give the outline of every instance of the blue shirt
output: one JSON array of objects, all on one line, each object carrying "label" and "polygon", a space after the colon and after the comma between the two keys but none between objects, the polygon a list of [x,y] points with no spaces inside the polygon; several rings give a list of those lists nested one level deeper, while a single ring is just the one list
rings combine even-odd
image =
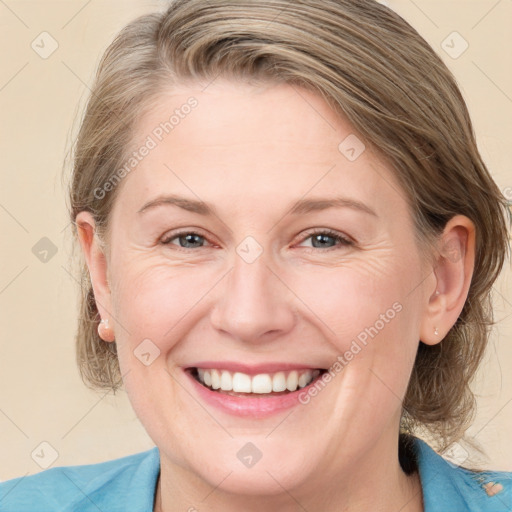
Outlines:
[{"label": "blue shirt", "polygon": [[[7,512],[152,512],[156,485],[160,468],[159,448],[155,447],[150,450],[114,460],[97,464],[51,468],[36,474],[6,481],[0,484],[0,512]],[[425,512],[512,512],[512,472],[474,472],[451,464],[435,452],[428,444],[414,437],[414,446],[424,499]],[[489,482],[502,485],[503,489],[492,497]]]}]

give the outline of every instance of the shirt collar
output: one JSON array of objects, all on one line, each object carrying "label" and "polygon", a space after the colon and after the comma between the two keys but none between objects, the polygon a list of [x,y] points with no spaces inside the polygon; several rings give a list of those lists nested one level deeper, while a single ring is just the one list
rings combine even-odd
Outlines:
[{"label": "shirt collar", "polygon": [[[486,511],[499,512],[510,512],[512,508],[512,473],[495,471],[472,471],[456,465],[448,461],[438,454],[426,443],[418,438],[414,438],[414,450],[416,455],[418,469],[422,487],[425,512],[449,511],[454,512],[482,512]],[[494,483],[500,483],[504,489],[491,497],[486,490]]]},{"label": "shirt collar", "polygon": [[[508,472],[485,471],[475,472],[452,464],[437,453],[423,440],[413,437],[413,451],[415,455],[423,493],[424,512],[448,511],[453,512],[512,512],[512,473]],[[126,499],[125,510],[146,510],[149,504],[153,505],[160,468],[160,453],[157,446],[141,454],[142,457],[127,486],[129,491],[124,494]],[[98,506],[110,506],[107,494],[101,492],[101,487],[96,481],[89,498]],[[504,490],[493,496],[489,496],[485,487],[491,483],[500,483]]]}]

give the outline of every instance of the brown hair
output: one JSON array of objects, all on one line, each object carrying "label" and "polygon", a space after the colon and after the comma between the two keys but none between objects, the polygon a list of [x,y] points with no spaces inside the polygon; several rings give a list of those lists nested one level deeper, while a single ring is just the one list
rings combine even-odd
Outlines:
[{"label": "brown hair", "polygon": [[[402,432],[413,432],[419,427],[427,428],[443,448],[461,437],[474,416],[475,400],[469,386],[485,350],[493,317],[490,292],[508,254],[507,202],[492,179],[478,151],[468,110],[452,74],[425,40],[396,13],[373,0],[214,0],[175,0],[166,12],[147,14],[129,23],[110,45],[101,59],[74,149],[72,182],[70,188],[70,213],[73,224],[79,211],[92,211],[102,238],[108,239],[108,218],[119,187],[99,198],[95,191],[113,176],[128,156],[136,122],[165,89],[191,81],[209,82],[219,76],[274,83],[284,82],[309,88],[322,96],[336,111],[345,116],[361,136],[391,165],[405,192],[415,222],[417,238],[421,247],[430,248],[450,218],[458,214],[467,215],[476,225],[476,262],[468,296],[460,316],[441,343],[431,346],[420,344],[403,407]],[[122,383],[114,344],[105,343],[97,334],[99,316],[87,268],[83,260],[81,264],[83,291],[77,337],[77,358],[83,381],[94,388],[116,388]]]}]

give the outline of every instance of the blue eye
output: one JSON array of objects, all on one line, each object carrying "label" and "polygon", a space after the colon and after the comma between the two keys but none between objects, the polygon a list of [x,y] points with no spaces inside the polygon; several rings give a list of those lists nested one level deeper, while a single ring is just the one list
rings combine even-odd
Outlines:
[{"label": "blue eye", "polygon": [[198,239],[206,240],[203,236],[197,233],[193,232],[184,231],[184,232],[173,234],[172,236],[162,239],[161,243],[165,245],[178,245],[178,244],[170,244],[173,240],[177,239],[179,242],[179,246],[184,249],[189,249],[198,247],[202,247],[202,245],[198,245]]},{"label": "blue eye", "polygon": [[[310,232],[302,241],[302,243],[308,239],[312,239],[312,249],[335,249],[336,247],[353,246],[354,244],[351,240],[334,231],[326,229]],[[195,249],[205,247],[204,243],[207,239],[202,235],[193,231],[184,231],[176,233],[172,233],[162,239],[160,243],[164,245],[175,245],[178,250],[183,249]],[[179,243],[173,243],[175,239]]]},{"label": "blue eye", "polygon": [[[354,245],[352,241],[348,239],[336,232],[328,229],[318,230],[309,233],[307,237],[303,239],[303,242],[311,238],[313,248],[325,248],[330,249],[335,248],[337,242],[340,246],[350,246]],[[330,240],[334,242],[333,246],[328,245]]]}]

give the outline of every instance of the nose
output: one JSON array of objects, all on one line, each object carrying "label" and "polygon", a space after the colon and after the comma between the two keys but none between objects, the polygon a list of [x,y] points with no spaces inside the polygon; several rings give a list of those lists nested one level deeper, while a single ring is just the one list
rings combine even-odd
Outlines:
[{"label": "nose", "polygon": [[223,281],[223,285],[220,289],[219,298],[212,309],[211,318],[212,325],[217,329],[237,340],[248,343],[266,343],[282,336],[293,328],[296,317],[293,306],[293,294],[279,275],[278,271],[273,270],[268,265],[264,253],[250,264],[236,253],[233,267]]}]

